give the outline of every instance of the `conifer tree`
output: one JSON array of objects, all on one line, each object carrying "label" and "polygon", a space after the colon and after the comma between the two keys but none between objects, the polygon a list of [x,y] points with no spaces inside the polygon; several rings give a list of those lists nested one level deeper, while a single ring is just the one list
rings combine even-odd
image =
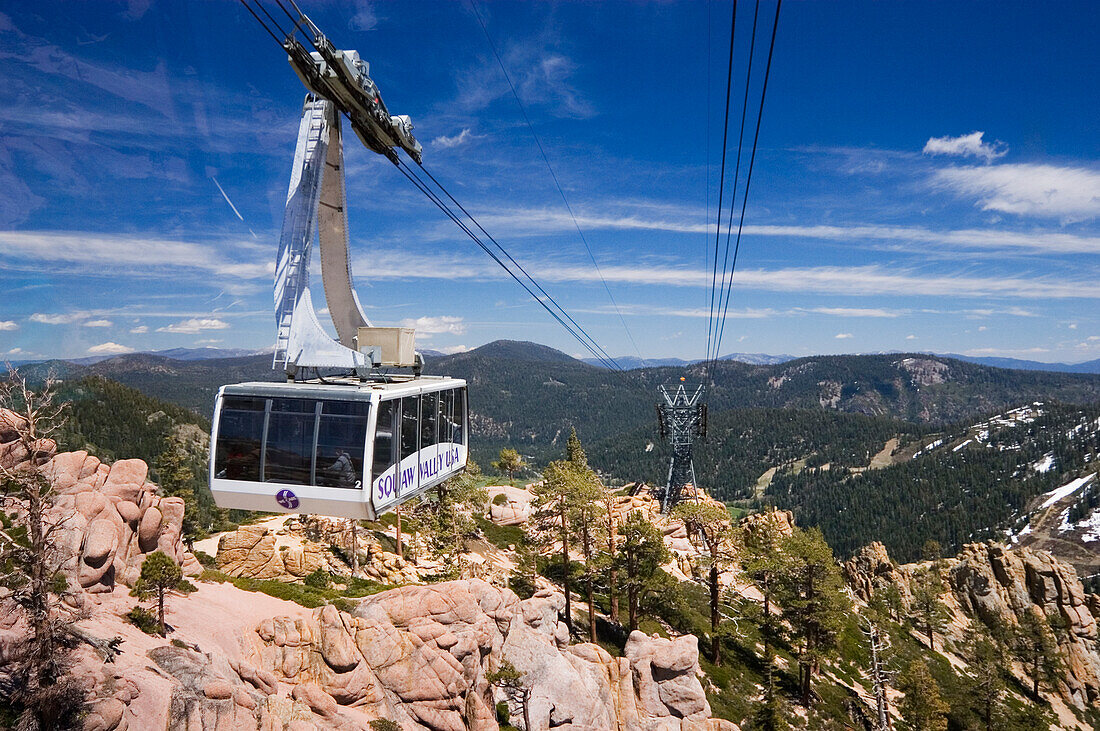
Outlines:
[{"label": "conifer tree", "polygon": [[720,596],[720,574],[729,569],[734,558],[731,550],[731,543],[734,532],[731,523],[729,513],[723,506],[710,502],[686,501],[677,505],[673,512],[673,516],[684,522],[690,540],[694,543],[702,543],[704,554],[703,567],[707,573],[710,598],[711,644],[711,659],[714,664],[721,665],[721,645],[719,632],[720,618],[719,604]]},{"label": "conifer tree", "polygon": [[1007,664],[1006,648],[992,638],[983,626],[973,627],[968,637],[965,649],[966,658],[969,664],[967,677],[963,683],[964,694],[973,703],[982,728],[986,731],[994,731],[1000,728],[1000,722],[1004,714],[1003,697],[1006,688],[1004,670]]},{"label": "conifer tree", "polygon": [[183,580],[182,572],[178,564],[164,552],[158,550],[148,555],[143,560],[139,579],[135,584],[133,588],[134,593],[142,597],[155,597],[157,601],[157,615],[161,637],[166,635],[166,628],[164,616],[165,596],[166,592],[186,590],[190,585]]},{"label": "conifer tree", "polygon": [[567,459],[549,463],[543,474],[543,480],[532,486],[535,528],[544,545],[552,545],[558,548],[562,571],[563,592],[565,596],[565,619],[569,632],[573,634],[572,614],[570,549],[571,539],[576,531],[575,519],[578,505],[586,488],[583,475]]},{"label": "conifer tree", "polygon": [[779,577],[784,570],[783,536],[778,522],[773,513],[765,513],[765,518],[752,524],[745,523],[740,532],[740,544],[742,548],[742,565],[747,574],[752,578],[763,595],[761,631],[763,638],[763,656],[766,663],[771,663],[771,650],[779,630],[779,624],[771,609]]},{"label": "conifer tree", "polygon": [[517,670],[511,662],[504,660],[496,670],[486,674],[486,680],[490,685],[500,688],[512,703],[520,706],[524,721],[524,729],[532,729],[529,709],[532,690],[525,674]]},{"label": "conifer tree", "polygon": [[609,607],[609,615],[610,621],[616,624],[620,624],[619,608],[619,563],[616,557],[620,544],[620,519],[619,514],[615,509],[614,501],[610,491],[606,491],[604,502],[604,525],[601,534],[607,550],[601,557],[603,561],[608,581]]},{"label": "conifer tree", "polygon": [[661,533],[641,511],[634,511],[628,517],[621,528],[622,540],[619,549],[618,560],[626,577],[623,583],[627,593],[628,605],[628,626],[631,631],[638,629],[639,608],[647,593],[660,584],[660,566],[668,559],[668,552]]},{"label": "conifer tree", "polygon": [[607,524],[604,513],[608,508],[609,492],[589,465],[584,449],[573,427],[567,441],[566,452],[566,461],[578,475],[578,492],[575,498],[575,514],[574,518],[584,563],[583,569],[589,618],[589,635],[592,642],[597,642],[595,602],[595,584],[600,568],[599,554],[597,548]]},{"label": "conifer tree", "polygon": [[791,626],[793,636],[796,641],[802,704],[808,708],[812,698],[811,676],[819,672],[821,661],[834,654],[844,614],[851,606],[844,589],[844,583],[831,549],[817,528],[803,530],[797,529],[784,543],[786,566],[780,577],[779,587],[784,616]]},{"label": "conifer tree", "polygon": [[898,678],[898,687],[905,695],[899,706],[899,712],[904,720],[906,731],[946,731],[948,727],[947,713],[949,709],[948,704],[942,699],[939,686],[923,661],[918,659],[911,662]]},{"label": "conifer tree", "polygon": [[507,474],[510,481],[514,478],[515,473],[521,471],[526,467],[526,463],[515,449],[506,447],[500,450],[497,461],[492,461],[492,467],[502,474]]},{"label": "conifer tree", "polygon": [[1057,640],[1045,617],[1036,610],[1025,612],[1012,634],[1011,641],[1012,654],[1023,666],[1032,681],[1032,693],[1038,700],[1041,684],[1055,682],[1063,666]]},{"label": "conifer tree", "polygon": [[205,531],[198,518],[199,512],[193,483],[195,476],[189,464],[190,458],[180,438],[171,432],[164,437],[164,445],[153,466],[162,494],[169,497],[178,497],[182,499],[185,507],[182,527],[183,539],[189,550],[193,550],[194,539],[205,536]]},{"label": "conifer tree", "polygon": [[463,550],[466,538],[476,533],[476,523],[472,515],[482,510],[488,499],[488,493],[468,470],[445,481],[437,489],[437,498],[430,519],[423,519],[417,524],[420,529],[428,532],[432,549],[437,556],[449,559],[448,564],[452,569],[458,569],[457,557]]},{"label": "conifer tree", "polygon": [[913,598],[911,609],[915,621],[923,626],[924,631],[929,641],[930,649],[935,650],[935,635],[942,632],[946,626],[949,615],[946,605],[941,601],[940,597],[943,592],[943,584],[938,570],[934,566],[919,571],[914,578],[914,584],[912,592]]}]

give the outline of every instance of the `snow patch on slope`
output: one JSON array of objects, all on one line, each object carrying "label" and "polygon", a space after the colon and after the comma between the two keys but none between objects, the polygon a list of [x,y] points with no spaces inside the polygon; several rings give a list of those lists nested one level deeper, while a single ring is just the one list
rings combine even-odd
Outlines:
[{"label": "snow patch on slope", "polygon": [[1087,475],[1087,476],[1076,479],[1060,487],[1041,496],[1048,498],[1037,509],[1042,510],[1047,508],[1084,487],[1092,480],[1095,475]]}]

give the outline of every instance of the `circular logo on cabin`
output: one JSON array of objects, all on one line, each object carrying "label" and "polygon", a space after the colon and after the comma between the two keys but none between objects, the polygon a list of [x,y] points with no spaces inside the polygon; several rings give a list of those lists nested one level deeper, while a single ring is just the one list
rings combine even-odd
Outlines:
[{"label": "circular logo on cabin", "polygon": [[288,489],[282,489],[277,493],[276,498],[278,504],[284,508],[289,510],[296,509],[299,505],[299,500],[295,493]]}]

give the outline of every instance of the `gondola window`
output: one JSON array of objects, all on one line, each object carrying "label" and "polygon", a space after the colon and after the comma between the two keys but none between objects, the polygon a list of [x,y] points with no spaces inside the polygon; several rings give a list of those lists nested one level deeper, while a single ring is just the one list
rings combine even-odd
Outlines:
[{"label": "gondola window", "polygon": [[395,422],[398,400],[386,400],[379,402],[372,468],[372,483],[376,481],[395,465]]},{"label": "gondola window", "polygon": [[318,421],[314,484],[325,487],[362,488],[363,462],[369,404],[364,402],[323,401]]},{"label": "gondola window", "polygon": [[439,394],[434,392],[424,394],[421,398],[421,426],[420,449],[424,449],[437,443],[437,435],[436,431],[437,421],[437,411],[439,400]]},{"label": "gondola window", "polygon": [[288,484],[309,485],[312,481],[312,474],[318,402],[304,399],[272,399],[266,437],[264,457],[264,481]]},{"label": "gondola window", "polygon": [[226,397],[222,405],[215,463],[215,476],[224,479],[258,481],[260,477],[262,445],[266,413],[267,399],[242,397]]}]

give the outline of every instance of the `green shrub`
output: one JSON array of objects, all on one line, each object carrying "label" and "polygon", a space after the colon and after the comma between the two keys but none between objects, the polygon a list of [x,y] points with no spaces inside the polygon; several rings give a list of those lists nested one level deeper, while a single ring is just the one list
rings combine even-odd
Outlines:
[{"label": "green shrub", "polygon": [[332,579],[329,573],[319,568],[304,578],[304,584],[309,587],[317,589],[328,589],[332,584]]},{"label": "green shrub", "polygon": [[189,649],[187,644],[181,640],[177,638],[173,638],[169,643],[173,646],[182,649]]},{"label": "green shrub", "polygon": [[505,493],[501,493],[492,498],[492,504],[498,506],[507,504],[508,500]]},{"label": "green shrub", "polygon": [[202,551],[195,551],[193,554],[199,562],[204,568],[216,568],[216,558]]},{"label": "green shrub", "polygon": [[159,635],[160,626],[156,616],[154,613],[140,606],[134,606],[124,617],[132,624],[138,628],[144,633],[152,635]]},{"label": "green shrub", "polygon": [[510,709],[507,701],[499,701],[495,707],[498,724],[503,725],[510,723]]},{"label": "green shrub", "polygon": [[355,603],[344,597],[337,597],[332,603],[338,610],[350,614],[355,609],[356,605]]}]

